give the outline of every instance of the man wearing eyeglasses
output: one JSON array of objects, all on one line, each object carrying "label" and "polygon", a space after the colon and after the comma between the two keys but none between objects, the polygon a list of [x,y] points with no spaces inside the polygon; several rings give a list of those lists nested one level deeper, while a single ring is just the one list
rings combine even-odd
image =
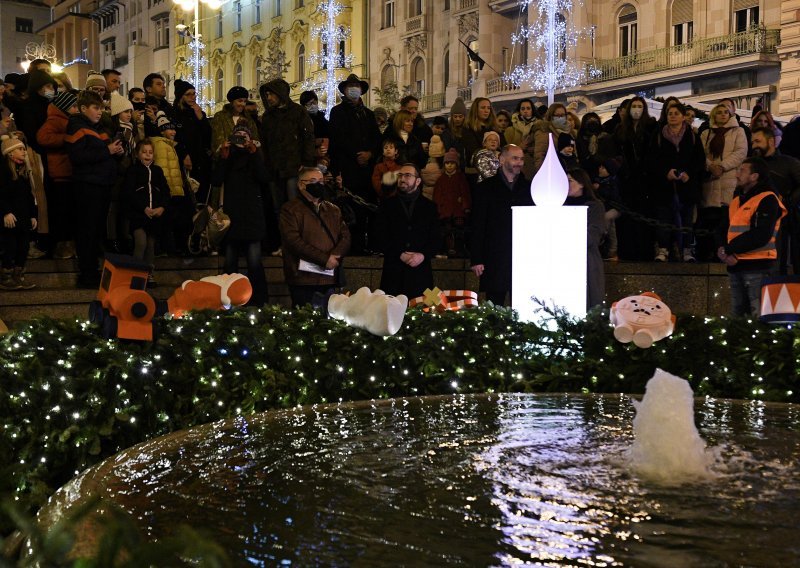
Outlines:
[{"label": "man wearing eyeglasses", "polygon": [[379,233],[379,241],[384,258],[380,288],[389,295],[403,294],[411,298],[421,295],[425,289],[433,287],[433,276],[431,260],[440,246],[440,233],[437,209],[434,203],[421,195],[421,178],[419,172],[414,164],[406,163],[397,172],[397,194],[381,203],[377,217],[377,225]]},{"label": "man wearing eyeglasses", "polygon": [[338,207],[325,199],[324,176],[317,167],[302,167],[298,175],[298,196],[284,204],[280,212],[279,227],[283,248],[284,279],[289,287],[293,308],[312,302],[315,294],[325,295],[336,286],[342,258],[349,250],[351,242],[350,233]]}]

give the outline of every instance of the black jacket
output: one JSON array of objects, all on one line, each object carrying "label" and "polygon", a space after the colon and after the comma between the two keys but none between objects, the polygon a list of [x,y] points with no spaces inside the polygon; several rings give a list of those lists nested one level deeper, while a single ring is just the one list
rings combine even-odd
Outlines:
[{"label": "black jacket", "polygon": [[124,182],[123,191],[123,201],[125,208],[124,212],[130,221],[131,230],[143,227],[148,227],[159,224],[163,216],[156,218],[148,218],[143,211],[148,207],[155,209],[159,207],[167,208],[170,198],[170,190],[162,169],[158,165],[152,164],[149,168],[137,161],[128,168]]},{"label": "black jacket", "polygon": [[269,181],[261,152],[257,150],[252,153],[232,145],[228,157],[219,159],[214,169],[212,180],[213,185],[224,185],[223,206],[224,212],[232,219],[226,238],[245,241],[261,241],[266,235],[266,225],[262,201],[261,188]]},{"label": "black jacket", "polygon": [[[694,133],[687,125],[683,136],[677,147],[663,136],[661,127],[657,127],[651,142],[647,163],[647,180],[651,198],[655,204],[672,204],[675,191],[683,204],[698,203],[701,193],[702,181],[705,170],[705,152],[699,135]],[[685,183],[669,181],[666,176],[671,169],[687,173],[689,181]]]},{"label": "black jacket", "polygon": [[530,194],[530,184],[521,173],[517,178],[511,189],[505,184],[503,171],[499,171],[496,175],[477,185],[472,204],[472,220],[471,265],[483,264],[485,269],[480,281],[481,291],[500,292],[511,290],[512,262],[512,206],[533,204]]},{"label": "black jacket", "polygon": [[192,162],[192,177],[201,181],[210,179],[211,123],[204,112],[201,119],[197,118],[193,109],[187,107],[183,108],[175,106],[176,140],[184,155],[188,154]]},{"label": "black jacket", "polygon": [[[373,112],[359,101],[356,105],[346,99],[331,109],[330,120],[330,154],[333,171],[341,173],[345,186],[357,192],[363,197],[374,200],[375,193],[371,184],[371,177],[376,157],[380,155],[379,148],[381,137]],[[357,165],[356,154],[362,151],[372,152],[372,159],[364,165]]]},{"label": "black jacket", "polygon": [[[410,204],[402,200],[399,195],[383,201],[379,209],[377,223],[381,248],[384,258],[380,287],[386,293],[392,295],[404,294],[410,298],[421,295],[425,289],[433,287],[433,274],[431,261],[440,246],[440,229],[436,205],[418,191],[416,199]],[[400,260],[400,255],[407,251],[422,253],[425,258],[421,264],[412,268]]]},{"label": "black jacket", "polygon": [[15,181],[5,157],[0,162],[0,231],[3,227],[2,218],[9,213],[13,213],[17,220],[16,227],[23,227],[30,230],[30,218],[37,218],[37,208],[28,178],[20,175]]},{"label": "black jacket", "polygon": [[[300,166],[316,166],[314,126],[306,109],[290,99],[290,85],[282,79],[274,79],[262,85],[259,91],[266,110],[262,117],[261,130],[261,139],[268,173],[272,179],[280,178],[284,179],[297,177]],[[270,107],[267,103],[267,96],[269,92],[276,94],[280,101],[278,106]]]}]

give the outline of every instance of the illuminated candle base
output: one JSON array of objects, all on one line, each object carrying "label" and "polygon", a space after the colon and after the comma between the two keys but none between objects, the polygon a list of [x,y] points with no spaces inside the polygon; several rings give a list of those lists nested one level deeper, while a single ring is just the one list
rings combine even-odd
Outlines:
[{"label": "illuminated candle base", "polygon": [[548,306],[558,306],[574,317],[584,317],[586,313],[587,277],[587,206],[540,207],[531,206],[527,207],[513,207],[512,252],[512,306],[518,313],[521,321],[538,322],[543,315],[535,313],[542,307],[534,298],[544,302]]}]

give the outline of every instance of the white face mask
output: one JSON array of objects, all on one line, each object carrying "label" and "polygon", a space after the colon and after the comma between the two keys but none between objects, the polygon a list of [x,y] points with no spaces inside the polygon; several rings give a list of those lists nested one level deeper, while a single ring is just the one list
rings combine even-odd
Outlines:
[{"label": "white face mask", "polygon": [[629,113],[632,119],[637,120],[638,120],[642,117],[643,113],[643,108],[631,108]]},{"label": "white face mask", "polygon": [[559,129],[565,129],[567,126],[567,118],[565,117],[553,117],[552,122],[555,127]]},{"label": "white face mask", "polygon": [[310,104],[306,105],[307,112],[308,112],[313,115],[318,113],[319,108],[318,104]]},{"label": "white face mask", "polygon": [[347,97],[352,100],[355,100],[361,97],[362,92],[360,87],[355,86],[353,87],[347,87],[345,91]]}]

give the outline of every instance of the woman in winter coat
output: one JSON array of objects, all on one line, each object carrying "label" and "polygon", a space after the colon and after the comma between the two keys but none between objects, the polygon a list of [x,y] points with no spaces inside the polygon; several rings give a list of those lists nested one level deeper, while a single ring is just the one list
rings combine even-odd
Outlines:
[{"label": "woman in winter coat", "polygon": [[[727,207],[732,199],[737,183],[736,170],[747,156],[748,147],[744,129],[740,127],[735,116],[731,116],[729,108],[723,104],[718,104],[710,111],[709,128],[700,135],[705,153],[705,180],[702,186],[702,196],[698,213],[698,227],[711,231],[718,227],[723,215],[727,216]],[[697,254],[702,261],[708,261],[715,257],[715,243],[713,237],[698,238]]]},{"label": "woman in winter coat", "polygon": [[603,303],[605,295],[605,281],[603,260],[599,249],[600,243],[605,232],[605,210],[601,201],[596,198],[592,189],[592,181],[585,170],[578,168],[567,172],[569,188],[565,206],[588,206],[587,255],[587,308],[590,309]]},{"label": "woman in winter coat", "polygon": [[511,126],[505,130],[504,135],[508,144],[514,144],[523,149],[524,154],[523,173],[527,179],[531,179],[534,169],[534,163],[533,152],[534,148],[532,131],[537,120],[534,115],[533,102],[529,99],[524,99],[518,102],[516,111],[512,114],[511,121]]},{"label": "woman in winter coat", "polygon": [[[646,190],[645,165],[657,120],[649,115],[647,104],[642,97],[636,96],[631,99],[628,113],[621,117],[621,121],[613,135],[614,142],[622,157],[622,168],[619,173],[621,202],[630,210],[641,215],[650,215],[648,194]],[[653,237],[650,226],[638,220],[624,214],[616,221],[619,248],[618,253],[621,259],[636,261],[651,260],[653,255],[652,246]]]},{"label": "woman in winter coat", "polygon": [[600,164],[609,159],[616,158],[618,153],[611,135],[603,131],[600,118],[596,113],[590,112],[583,116],[576,140],[576,153],[582,168],[593,178],[597,176]]},{"label": "woman in winter coat", "polygon": [[554,147],[560,134],[565,133],[573,135],[567,117],[567,111],[565,106],[560,103],[553,103],[548,108],[543,120],[536,123],[533,129],[534,148],[533,153],[533,175],[537,172],[544,161],[549,145],[550,136],[553,135],[554,139]]},{"label": "woman in winter coat", "polygon": [[267,284],[264,269],[261,263],[261,243],[266,235],[266,223],[263,211],[262,190],[269,180],[262,152],[254,143],[249,128],[243,125],[237,125],[232,133],[242,137],[243,143],[232,145],[228,139],[222,145],[219,159],[215,166],[212,177],[212,187],[223,186],[222,204],[225,212],[230,218],[231,224],[223,242],[225,253],[224,271],[228,274],[239,273],[238,265],[239,255],[244,254],[247,264],[247,275],[254,291],[248,305],[263,306],[267,300]]},{"label": "woman in winter coat", "polygon": [[[666,113],[667,123],[656,131],[650,148],[648,163],[649,185],[655,218],[663,223],[685,227],[691,227],[695,207],[700,197],[701,182],[705,166],[705,156],[701,140],[685,122],[685,107],[680,103],[673,103]],[[672,229],[663,228],[656,231],[657,244],[655,260],[659,262],[667,262],[673,241]],[[676,239],[679,251],[683,249],[683,258],[687,261],[694,261],[689,238],[679,232]]]},{"label": "woman in winter coat", "polygon": [[205,201],[210,182],[211,172],[211,124],[205,113],[197,104],[195,87],[186,81],[175,80],[175,103],[176,141],[184,154],[183,161],[184,170],[200,183],[197,197],[199,201]]},{"label": "woman in winter coat", "polygon": [[413,116],[407,111],[403,110],[399,110],[395,115],[390,126],[385,133],[385,139],[394,139],[399,153],[399,161],[401,164],[407,162],[414,163],[419,170],[423,169],[427,161],[427,156],[423,148],[420,140],[413,134],[414,122]]},{"label": "woman in winter coat", "polygon": [[495,114],[491,102],[488,98],[478,97],[472,103],[462,131],[462,138],[466,163],[466,173],[473,190],[477,183],[478,173],[473,164],[474,154],[483,148],[484,135],[487,131],[494,130],[500,135],[500,147],[505,146],[505,138],[497,129]]}]

